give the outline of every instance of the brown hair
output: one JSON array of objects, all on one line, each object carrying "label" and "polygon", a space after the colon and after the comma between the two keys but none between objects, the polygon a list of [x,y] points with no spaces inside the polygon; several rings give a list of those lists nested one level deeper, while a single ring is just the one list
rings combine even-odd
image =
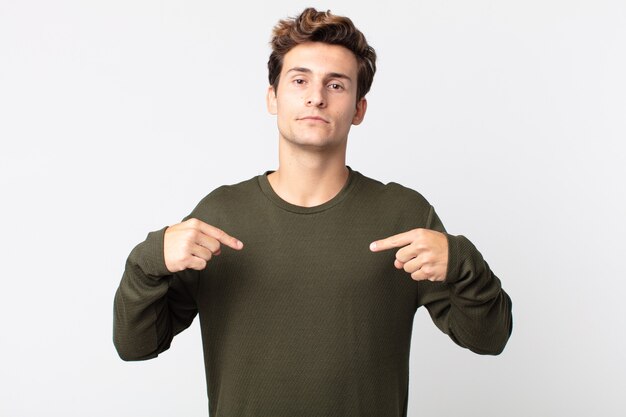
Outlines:
[{"label": "brown hair", "polygon": [[284,57],[291,49],[300,44],[307,42],[321,42],[343,46],[355,54],[358,65],[357,90],[357,100],[363,98],[370,89],[376,69],[376,54],[374,49],[368,45],[364,35],[357,29],[349,18],[331,14],[330,11],[319,12],[314,8],[307,8],[299,16],[279,21],[273,29],[271,42],[272,52],[268,61],[269,81],[276,93],[277,90]]}]

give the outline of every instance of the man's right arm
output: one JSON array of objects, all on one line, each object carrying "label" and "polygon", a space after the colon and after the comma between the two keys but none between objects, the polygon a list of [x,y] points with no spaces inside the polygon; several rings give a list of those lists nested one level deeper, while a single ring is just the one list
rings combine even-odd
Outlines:
[{"label": "man's right arm", "polygon": [[114,323],[113,334],[114,344],[121,358],[125,360],[141,360],[153,358],[168,348],[174,336],[189,326],[197,313],[195,302],[195,290],[199,271],[203,270],[212,256],[219,255],[221,243],[238,250],[242,248],[243,244],[219,229],[193,218],[178,224],[149,233],[145,241],[137,245],[131,252],[127,260],[122,279],[115,295],[114,306]]}]

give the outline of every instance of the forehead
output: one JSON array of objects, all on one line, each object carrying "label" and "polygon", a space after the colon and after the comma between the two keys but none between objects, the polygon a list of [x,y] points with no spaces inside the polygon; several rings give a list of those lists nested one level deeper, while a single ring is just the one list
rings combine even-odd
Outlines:
[{"label": "forehead", "polygon": [[290,50],[284,57],[282,69],[283,74],[293,68],[308,68],[312,73],[321,75],[331,73],[340,73],[348,75],[355,81],[358,69],[358,64],[354,53],[345,47],[338,45],[334,45],[318,42],[309,42],[300,44]]}]

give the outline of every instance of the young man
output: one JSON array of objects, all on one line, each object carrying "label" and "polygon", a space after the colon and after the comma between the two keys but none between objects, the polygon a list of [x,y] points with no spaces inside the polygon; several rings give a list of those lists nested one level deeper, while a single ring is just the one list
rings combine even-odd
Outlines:
[{"label": "young man", "polygon": [[204,198],[184,221],[152,233],[131,251],[115,300],[114,344],[124,360],[151,359],[168,348],[174,336],[200,317],[211,417],[236,416],[273,417],[282,416],[403,416],[407,415],[409,356],[413,318],[417,307],[426,306],[435,324],[458,344],[480,354],[500,354],[512,330],[511,301],[477,249],[466,238],[447,234],[432,206],[418,193],[393,182],[385,185],[345,166],[347,138],[351,125],[361,123],[368,107],[365,97],[375,73],[375,53],[349,19],[308,9],[295,19],[280,21],[274,30],[269,68],[268,111],[277,116],[279,135],[279,168],[237,184],[219,187]]}]

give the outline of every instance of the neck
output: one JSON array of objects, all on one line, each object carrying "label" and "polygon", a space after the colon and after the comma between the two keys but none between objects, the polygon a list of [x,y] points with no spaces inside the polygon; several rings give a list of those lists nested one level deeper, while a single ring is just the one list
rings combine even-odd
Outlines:
[{"label": "neck", "polygon": [[291,146],[281,139],[279,143],[279,166],[276,171],[268,175],[268,179],[274,191],[284,200],[292,204],[304,207],[311,207],[323,204],[331,199],[339,193],[346,183],[349,173],[345,163],[345,146],[330,151],[326,150],[305,150]]}]

